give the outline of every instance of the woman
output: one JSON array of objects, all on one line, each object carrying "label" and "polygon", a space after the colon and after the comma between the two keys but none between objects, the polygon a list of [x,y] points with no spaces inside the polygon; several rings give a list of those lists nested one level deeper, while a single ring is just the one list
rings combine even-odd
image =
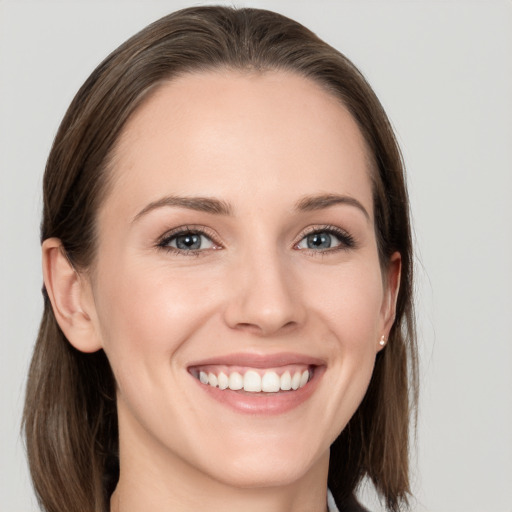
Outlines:
[{"label": "woman", "polygon": [[29,376],[25,412],[27,447],[35,487],[44,510],[214,510],[319,511],[330,510],[362,510],[353,495],[362,478],[369,477],[393,512],[408,503],[408,418],[415,403],[416,371],[412,301],[412,261],[408,206],[400,153],[383,109],[363,77],[345,57],[296,22],[264,10],[197,7],[180,11],[155,22],[114,51],[93,73],[75,97],[58,131],[45,171],[42,232],[45,310]]}]

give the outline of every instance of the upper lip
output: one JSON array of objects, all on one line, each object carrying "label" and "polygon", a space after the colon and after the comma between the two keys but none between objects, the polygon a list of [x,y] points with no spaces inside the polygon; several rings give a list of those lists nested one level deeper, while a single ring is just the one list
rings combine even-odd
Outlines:
[{"label": "upper lip", "polygon": [[234,353],[195,361],[189,364],[188,367],[212,365],[241,366],[261,369],[284,366],[294,364],[304,364],[310,366],[320,366],[325,364],[324,360],[307,355],[294,353],[286,353],[267,354],[245,353]]}]

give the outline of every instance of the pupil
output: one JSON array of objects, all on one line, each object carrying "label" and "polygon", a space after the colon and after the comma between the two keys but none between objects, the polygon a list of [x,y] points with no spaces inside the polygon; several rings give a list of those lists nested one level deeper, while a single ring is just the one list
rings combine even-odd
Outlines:
[{"label": "pupil", "polygon": [[308,248],[322,248],[322,249],[331,247],[331,236],[326,233],[316,233],[308,236],[307,239]]},{"label": "pupil", "polygon": [[176,238],[176,246],[180,249],[186,249],[184,250],[191,249],[199,249],[201,244],[200,235],[194,234],[188,234],[184,235],[181,235]]}]

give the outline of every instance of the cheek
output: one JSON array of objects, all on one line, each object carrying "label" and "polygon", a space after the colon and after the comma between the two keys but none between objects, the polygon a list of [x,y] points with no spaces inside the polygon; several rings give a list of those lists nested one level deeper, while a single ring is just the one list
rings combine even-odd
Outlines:
[{"label": "cheek", "polygon": [[[332,416],[337,419],[333,422],[337,427],[345,425],[358,407],[367,389],[373,371],[382,322],[381,312],[383,297],[383,287],[379,265],[367,264],[341,268],[336,272],[332,272],[322,280],[328,292],[320,293],[319,287],[315,287],[315,292],[311,294],[310,310],[315,309],[318,320],[317,329],[324,329],[323,344],[333,356],[331,370],[325,374],[326,383],[332,394],[330,401]],[[317,283],[320,284],[320,276],[317,276]]]},{"label": "cheek", "polygon": [[174,354],[192,333],[202,325],[215,303],[215,298],[211,291],[214,287],[204,287],[204,280],[188,272],[170,272],[166,268],[132,266],[129,268],[119,269],[104,278],[97,300],[97,308],[101,333],[105,350],[116,375],[121,372],[128,373],[138,366],[151,363],[168,364]]},{"label": "cheek", "polygon": [[336,269],[330,268],[317,273],[315,281],[308,286],[310,299],[309,300],[310,308],[315,310],[334,331],[338,332],[340,341],[345,345],[351,346],[355,349],[365,341],[372,341],[379,331],[381,322],[381,312],[384,295],[382,279],[380,269],[377,263],[369,262],[365,264],[357,261],[352,264],[347,264]]},{"label": "cheek", "polygon": [[[180,388],[182,383],[184,354],[188,345],[187,341],[199,330],[211,315],[214,298],[204,287],[204,278],[198,279],[190,272],[171,272],[164,267],[132,266],[119,269],[108,278],[106,272],[98,299],[98,310],[104,349],[113,371],[117,386],[119,415],[134,428],[141,424],[147,431],[158,430],[158,425],[165,424],[167,431],[159,433],[162,439],[171,434],[181,437],[185,426],[180,424],[178,411],[183,411],[187,404],[181,396],[172,391]],[[125,276],[118,279],[113,276]]]}]

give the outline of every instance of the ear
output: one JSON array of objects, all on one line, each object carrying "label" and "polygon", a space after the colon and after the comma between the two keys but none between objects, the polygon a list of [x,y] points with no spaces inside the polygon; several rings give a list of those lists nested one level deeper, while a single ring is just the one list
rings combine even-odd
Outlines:
[{"label": "ear", "polygon": [[42,247],[43,274],[46,290],[50,299],[55,317],[61,329],[69,342],[77,349],[83,352],[94,352],[102,348],[95,324],[91,319],[94,309],[94,303],[89,283],[85,276],[79,274],[73,267],[67,257],[59,239],[51,238],[44,241]]},{"label": "ear", "polygon": [[[381,312],[382,328],[381,338],[378,342],[378,348],[379,350],[383,348],[387,342],[389,334],[395,320],[396,312],[396,306],[400,284],[401,274],[401,256],[399,252],[394,252],[390,258],[387,268],[383,277],[384,281],[384,294]],[[385,342],[383,345],[381,341],[383,338]]]}]

